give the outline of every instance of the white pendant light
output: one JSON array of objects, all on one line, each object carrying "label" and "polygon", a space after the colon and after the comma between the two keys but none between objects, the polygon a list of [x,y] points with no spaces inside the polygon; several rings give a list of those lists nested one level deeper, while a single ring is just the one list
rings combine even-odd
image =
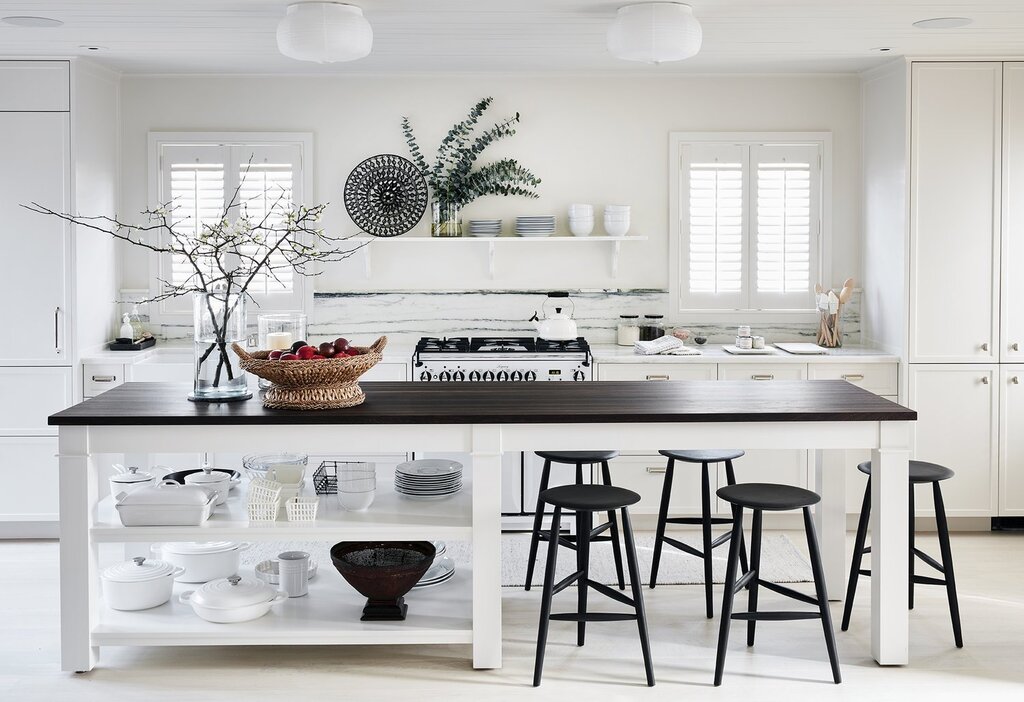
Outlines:
[{"label": "white pendant light", "polygon": [[365,57],[370,53],[373,39],[372,28],[359,7],[345,3],[316,1],[295,3],[288,6],[286,15],[278,24],[276,36],[279,50],[283,55],[298,60],[325,63],[350,61]]},{"label": "white pendant light", "polygon": [[684,60],[697,54],[701,48],[702,38],[702,28],[689,5],[675,2],[649,2],[621,7],[608,30],[607,45],[610,52],[619,59],[657,64],[665,62]]}]

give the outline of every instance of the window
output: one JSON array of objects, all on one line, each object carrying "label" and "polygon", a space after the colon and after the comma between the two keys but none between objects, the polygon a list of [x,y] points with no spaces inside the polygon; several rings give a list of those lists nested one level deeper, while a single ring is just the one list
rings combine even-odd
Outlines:
[{"label": "window", "polygon": [[[279,223],[294,205],[304,202],[304,193],[311,191],[311,169],[306,159],[312,144],[311,135],[234,133],[228,134],[150,133],[151,171],[151,205],[171,204],[171,225],[175,231],[189,235],[198,235],[204,226],[219,221],[225,214],[225,207],[234,198],[239,205],[228,213],[229,220],[245,215],[255,221],[265,221],[272,226]],[[254,280],[249,289],[260,310],[308,309],[311,288],[301,276],[287,268]],[[177,284],[185,283],[194,272],[183,259],[157,261],[153,285],[159,287],[159,280],[169,280]],[[160,316],[184,314],[190,310],[190,302],[181,298],[160,302]],[[283,254],[274,252],[270,261],[284,262]],[[255,248],[249,254],[256,256],[270,247]]]},{"label": "window", "polygon": [[806,311],[814,308],[813,288],[819,277],[825,245],[824,214],[827,210],[827,158],[830,144],[829,135],[672,134],[671,146],[672,170],[671,296],[676,317],[706,311]]}]

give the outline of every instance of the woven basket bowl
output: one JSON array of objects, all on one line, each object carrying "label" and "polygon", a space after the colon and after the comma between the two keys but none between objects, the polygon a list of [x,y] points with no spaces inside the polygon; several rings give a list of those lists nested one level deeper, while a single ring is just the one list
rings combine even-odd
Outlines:
[{"label": "woven basket bowl", "polygon": [[269,351],[261,351],[249,354],[236,344],[231,347],[239,357],[241,369],[271,382],[272,386],[263,395],[264,407],[275,409],[314,410],[346,408],[360,404],[365,400],[365,396],[357,381],[366,372],[379,362],[388,337],[381,337],[369,347],[354,347],[363,353],[357,356],[319,360],[284,361],[268,359]]}]

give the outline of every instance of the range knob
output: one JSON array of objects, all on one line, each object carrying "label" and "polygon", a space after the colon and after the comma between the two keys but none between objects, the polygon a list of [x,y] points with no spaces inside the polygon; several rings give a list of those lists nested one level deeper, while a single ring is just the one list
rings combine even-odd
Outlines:
[{"label": "range knob", "polygon": [[420,380],[423,381],[430,381],[431,379],[431,375],[429,371],[425,370],[420,374]]},{"label": "range knob", "polygon": [[523,381],[524,377],[522,372],[517,370],[511,374],[511,381]]},{"label": "range knob", "polygon": [[456,381],[464,381],[466,378],[464,371],[459,370],[454,373],[453,378]]},{"label": "range knob", "polygon": [[469,381],[480,381],[482,378],[481,373],[475,370],[470,372],[469,377]]},{"label": "range knob", "polygon": [[530,370],[525,373],[525,380],[531,382],[537,380],[537,375],[535,371]]},{"label": "range knob", "polygon": [[491,371],[486,371],[483,376],[484,381],[494,381],[495,377],[494,373]]},{"label": "range knob", "polygon": [[585,376],[584,372],[580,369],[573,370],[573,381],[581,381],[585,380]]},{"label": "range knob", "polygon": [[510,380],[509,372],[503,370],[498,372],[497,376],[497,380],[502,382]]},{"label": "range knob", "polygon": [[444,381],[452,381],[452,375],[450,371],[444,370],[439,374],[439,380]]}]

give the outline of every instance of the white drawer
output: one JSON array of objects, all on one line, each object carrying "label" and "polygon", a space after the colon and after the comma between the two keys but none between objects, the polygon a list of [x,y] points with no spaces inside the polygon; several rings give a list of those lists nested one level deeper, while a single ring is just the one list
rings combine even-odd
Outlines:
[{"label": "white drawer", "polygon": [[809,368],[809,379],[842,379],[879,395],[896,395],[898,391],[897,386],[897,364],[893,363],[861,364],[831,363],[810,363]]},{"label": "white drawer", "polygon": [[124,366],[120,364],[83,364],[83,396],[87,398],[93,397],[121,384],[124,382]]},{"label": "white drawer", "polygon": [[73,384],[73,370],[69,367],[33,367],[19,366],[15,367],[0,367],[0,387],[4,389],[3,400],[0,404],[0,435],[19,435],[56,434],[56,427],[49,427],[47,423],[49,416],[66,408],[72,404]]},{"label": "white drawer", "polygon": [[722,363],[719,368],[719,380],[760,380],[764,381],[779,380],[798,380],[807,378],[807,366],[803,364],[777,363]]},{"label": "white drawer", "polygon": [[403,363],[387,363],[381,362],[372,368],[360,377],[360,382],[365,381],[403,381],[407,380],[407,365]]},{"label": "white drawer", "polygon": [[[659,512],[667,458],[659,454],[651,455],[623,455],[609,462],[610,470],[613,484],[636,492],[641,495],[641,501],[629,510],[632,514],[655,515]],[[684,514],[699,514],[701,510],[701,466],[676,461],[670,503],[670,515],[677,516]],[[713,471],[710,476],[710,486],[713,501],[717,485],[717,477]]]},{"label": "white drawer", "polygon": [[642,381],[647,380],[654,381],[677,380],[715,380],[718,376],[717,364],[709,363],[630,363],[598,364],[598,379],[613,381]]}]

